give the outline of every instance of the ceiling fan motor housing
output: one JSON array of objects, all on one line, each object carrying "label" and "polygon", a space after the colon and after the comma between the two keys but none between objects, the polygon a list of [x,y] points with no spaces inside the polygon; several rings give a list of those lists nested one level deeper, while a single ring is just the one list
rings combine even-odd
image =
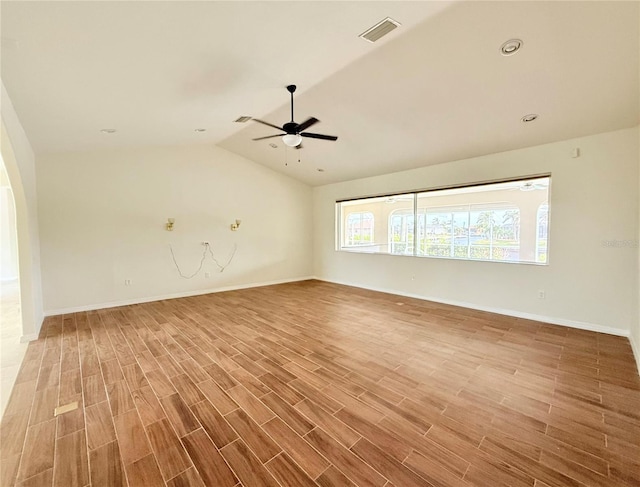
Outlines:
[{"label": "ceiling fan motor housing", "polygon": [[288,122],[283,125],[283,127],[282,127],[287,134],[296,134],[297,132],[298,124],[294,122]]}]

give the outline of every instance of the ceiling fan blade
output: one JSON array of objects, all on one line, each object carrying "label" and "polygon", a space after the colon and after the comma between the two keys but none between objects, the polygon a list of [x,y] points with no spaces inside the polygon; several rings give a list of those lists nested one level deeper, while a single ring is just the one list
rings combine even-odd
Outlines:
[{"label": "ceiling fan blade", "polygon": [[319,122],[319,120],[314,117],[311,117],[302,123],[297,126],[297,132],[299,133],[307,129],[313,125]]},{"label": "ceiling fan blade", "polygon": [[283,130],[284,132],[284,129],[268,122],[263,121],[255,118],[252,118],[252,120],[262,124],[265,125],[266,125],[279,130]]},{"label": "ceiling fan blade", "polygon": [[252,139],[253,141],[257,141],[267,139],[276,137],[280,137],[285,134],[278,134],[274,135],[262,137]]},{"label": "ceiling fan blade", "polygon": [[307,132],[303,132],[299,134],[303,137],[313,138],[317,139],[335,141],[339,138],[337,136],[333,136],[321,134],[311,133]]}]

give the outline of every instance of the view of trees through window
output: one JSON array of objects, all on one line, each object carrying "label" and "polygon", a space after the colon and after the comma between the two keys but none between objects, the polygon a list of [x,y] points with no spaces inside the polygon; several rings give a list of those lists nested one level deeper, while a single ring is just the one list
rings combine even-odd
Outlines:
[{"label": "view of trees through window", "polygon": [[346,228],[346,239],[347,245],[353,246],[356,245],[365,245],[373,243],[373,227],[374,217],[371,212],[353,212],[347,217]]},{"label": "view of trees through window", "polygon": [[543,265],[548,261],[549,209],[548,197],[550,178],[545,177],[501,183],[485,184],[453,189],[439,190],[339,202],[340,232],[340,250],[459,259],[538,263]]}]

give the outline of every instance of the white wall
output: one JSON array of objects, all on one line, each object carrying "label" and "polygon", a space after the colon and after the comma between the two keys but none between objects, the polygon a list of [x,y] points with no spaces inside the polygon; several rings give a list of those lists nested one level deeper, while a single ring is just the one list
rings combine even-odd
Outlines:
[{"label": "white wall", "polygon": [[40,258],[40,244],[38,224],[38,214],[35,157],[27,136],[19,120],[3,83],[0,83],[1,89],[0,102],[2,122],[0,130],[0,148],[4,165],[11,184],[15,204],[18,250],[18,260],[20,275],[20,306],[24,339],[36,339],[42,323],[43,315]]},{"label": "white wall", "polygon": [[[638,293],[636,299],[637,316],[635,326],[632,326],[630,340],[634,353],[639,373],[640,371],[640,222],[638,223],[639,231],[637,236],[638,250],[638,264],[637,279]],[[640,125],[638,128],[637,136],[640,141]],[[638,157],[640,160],[640,145],[638,148]],[[639,204],[640,206],[640,191],[638,191]]]},{"label": "white wall", "polygon": [[[314,188],[314,272],[321,279],[463,305],[627,335],[638,322],[638,250],[632,245],[611,247],[603,245],[604,241],[628,242],[637,240],[639,228],[638,199],[639,177],[639,152],[638,129],[634,128],[386,175]],[[543,266],[350,253],[335,251],[335,203],[337,199],[537,174],[552,173],[549,266]],[[581,151],[580,158],[571,158],[571,152],[577,146]],[[538,299],[538,290],[546,290],[546,299]]]},{"label": "white wall", "polygon": [[18,278],[18,265],[17,242],[15,212],[14,199],[4,167],[1,163],[0,172],[0,281],[11,281]]},{"label": "white wall", "polygon": [[[44,301],[47,314],[55,314],[67,309],[98,308],[117,303],[136,302],[166,296],[186,295],[211,290],[309,277],[312,267],[312,193],[310,187],[217,147],[189,146],[58,154],[38,157],[39,199]],[[181,279],[173,263],[168,245],[173,246],[178,263],[186,275],[197,268],[204,248],[200,242],[210,240],[215,256],[225,262],[237,243],[237,251],[232,263],[220,274],[208,256],[203,272],[192,280]],[[175,218],[174,232],[165,231],[165,223],[169,217]],[[236,218],[243,220],[239,230],[233,233],[229,227]]]}]

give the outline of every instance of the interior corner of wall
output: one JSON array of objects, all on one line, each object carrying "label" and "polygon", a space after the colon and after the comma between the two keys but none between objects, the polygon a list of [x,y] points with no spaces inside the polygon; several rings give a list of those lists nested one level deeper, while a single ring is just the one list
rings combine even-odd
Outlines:
[{"label": "interior corner of wall", "polygon": [[630,333],[629,339],[633,354],[635,359],[638,372],[639,376],[640,374],[640,345],[634,336],[634,333]]}]

